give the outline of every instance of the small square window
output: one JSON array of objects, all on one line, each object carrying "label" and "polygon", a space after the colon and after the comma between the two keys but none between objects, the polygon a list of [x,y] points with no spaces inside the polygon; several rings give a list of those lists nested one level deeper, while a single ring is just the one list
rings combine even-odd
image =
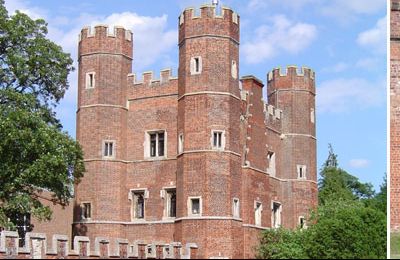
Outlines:
[{"label": "small square window", "polygon": [[311,108],[310,115],[310,119],[311,123],[315,123],[315,112],[314,108]]},{"label": "small square window", "polygon": [[306,179],[306,166],[304,165],[297,165],[297,169],[298,179]]},{"label": "small square window", "polygon": [[280,203],[278,202],[273,202],[272,205],[272,215],[271,213],[272,221],[272,227],[275,228],[279,228],[281,225],[281,215],[282,207]]},{"label": "small square window", "polygon": [[183,147],[184,143],[183,134],[181,134],[183,133],[179,134],[178,143],[178,154],[181,154],[183,151]]},{"label": "small square window", "polygon": [[165,137],[165,131],[158,131],[154,132],[148,132],[146,138],[148,143],[145,152],[146,157],[160,157],[165,156],[165,144],[166,146]]},{"label": "small square window", "polygon": [[202,214],[201,209],[202,205],[201,204],[201,198],[199,197],[189,197],[188,206],[188,215],[195,216],[200,216]]},{"label": "small square window", "polygon": [[275,177],[276,173],[275,160],[275,153],[271,151],[269,151],[267,155],[268,164],[267,173],[271,176]]},{"label": "small square window", "polygon": [[240,205],[239,200],[238,198],[234,198],[233,201],[233,217],[238,218],[240,217]]},{"label": "small square window", "polygon": [[90,73],[86,73],[86,88],[94,88],[95,86],[95,72],[88,72]]},{"label": "small square window", "polygon": [[104,157],[113,158],[115,153],[114,152],[114,141],[104,141],[103,150],[103,155]]},{"label": "small square window", "polygon": [[231,70],[231,74],[232,78],[237,79],[237,73],[238,75],[237,70],[237,65],[236,61],[232,60]]},{"label": "small square window", "polygon": [[191,75],[193,75],[200,74],[202,71],[202,60],[200,56],[196,56],[198,57],[192,57],[190,61],[190,71]]},{"label": "small square window", "polygon": [[145,215],[145,191],[132,191],[132,218],[135,219],[144,219]]},{"label": "small square window", "polygon": [[305,217],[301,216],[299,218],[299,226],[301,229],[305,229],[307,228],[306,221]]},{"label": "small square window", "polygon": [[224,131],[214,130],[212,132],[212,148],[214,149],[223,150],[225,146],[225,138]]},{"label": "small square window", "polygon": [[91,203],[85,202],[86,203],[82,203],[81,208],[81,218],[82,220],[86,219],[90,219],[91,217]]},{"label": "small square window", "polygon": [[257,226],[261,226],[262,222],[262,203],[260,202],[255,202],[255,225]]},{"label": "small square window", "polygon": [[170,189],[166,190],[166,214],[168,218],[172,218],[176,217],[176,190],[174,189]]}]

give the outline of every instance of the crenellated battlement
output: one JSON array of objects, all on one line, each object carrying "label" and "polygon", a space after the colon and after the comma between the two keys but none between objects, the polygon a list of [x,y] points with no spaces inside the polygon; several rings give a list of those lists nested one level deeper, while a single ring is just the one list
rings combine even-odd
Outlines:
[{"label": "crenellated battlement", "polygon": [[125,27],[119,26],[109,27],[108,25],[100,24],[99,25],[91,26],[87,26],[81,29],[81,33],[79,35],[79,41],[81,41],[86,38],[90,38],[98,36],[99,37],[107,37],[118,38],[123,39],[128,41],[132,41],[132,33],[131,31],[124,28]]},{"label": "crenellated battlement", "polygon": [[179,17],[179,25],[181,25],[185,23],[185,19],[192,19],[213,18],[225,20],[231,22],[235,24],[238,24],[239,20],[239,15],[230,8],[225,6],[221,7],[220,11],[219,13],[215,5],[203,4],[198,8],[190,7],[192,8],[187,8],[183,11]]},{"label": "crenellated battlement", "polygon": [[294,76],[303,77],[307,77],[314,80],[315,78],[315,72],[311,69],[307,67],[303,66],[299,68],[299,67],[292,65],[290,65],[285,67],[286,68],[282,70],[282,68],[278,67],[273,69],[272,71],[268,72],[267,77],[268,82],[280,77]]},{"label": "crenellated battlement", "polygon": [[93,27],[84,27],[81,31],[79,38],[79,46],[78,53],[80,59],[83,55],[99,54],[114,54],[123,55],[128,59],[132,60],[133,47],[132,38],[132,32],[120,26],[110,27],[107,25],[97,25]]},{"label": "crenellated battlement", "polygon": [[173,77],[172,74],[172,70],[169,68],[160,71],[160,77],[158,78],[154,78],[153,75],[154,75],[153,71],[142,72],[142,76],[140,80],[139,81],[137,75],[135,74],[128,74],[127,78],[129,84],[138,85],[160,85],[171,82],[169,81],[178,79],[177,77]]},{"label": "crenellated battlement", "polygon": [[0,258],[29,258],[40,259],[69,258],[91,258],[102,259],[106,258],[137,259],[191,259],[197,257],[197,244],[189,243],[184,246],[179,242],[166,243],[160,242],[155,242],[149,243],[141,241],[135,241],[131,243],[126,239],[112,239],[104,237],[97,237],[92,242],[88,237],[82,236],[75,236],[73,243],[73,250],[70,249],[70,242],[68,236],[64,235],[55,235],[52,237],[51,246],[48,248],[47,235],[40,233],[27,233],[25,237],[25,247],[19,247],[19,237],[17,232],[7,231],[2,231],[0,238]]}]

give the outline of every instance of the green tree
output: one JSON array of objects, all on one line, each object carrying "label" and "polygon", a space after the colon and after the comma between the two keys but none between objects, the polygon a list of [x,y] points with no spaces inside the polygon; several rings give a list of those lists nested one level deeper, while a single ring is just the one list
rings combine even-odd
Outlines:
[{"label": "green tree", "polygon": [[13,89],[21,93],[31,93],[44,104],[58,103],[65,93],[69,86],[67,79],[69,72],[73,70],[72,64],[72,60],[69,54],[63,52],[61,47],[46,38],[47,32],[47,25],[43,19],[33,20],[25,14],[17,11],[15,15],[9,16],[4,4],[4,0],[0,0],[0,88],[5,89]]},{"label": "green tree", "polygon": [[78,143],[62,131],[62,127],[52,110],[62,98],[68,88],[67,75],[73,69],[72,60],[69,54],[63,52],[61,47],[46,38],[47,26],[44,20],[33,20],[23,13],[18,12],[10,17],[4,5],[4,0],[0,0],[0,227],[12,226],[16,216],[30,214],[40,219],[48,219],[52,216],[50,209],[42,204],[39,199],[43,191],[48,191],[52,196],[52,201],[61,205],[67,205],[69,200],[72,196],[71,189],[74,182],[78,182],[84,171],[82,151]]},{"label": "green tree", "polygon": [[386,258],[386,177],[380,191],[376,196],[371,185],[362,183],[355,177],[340,169],[336,156],[330,144],[328,158],[321,170],[321,178],[319,182],[319,197],[320,203],[317,209],[312,212],[309,221],[309,227],[304,230],[269,230],[264,232],[258,251],[258,258],[281,258],[295,258],[328,259],[335,258],[339,259],[368,258]]},{"label": "green tree", "polygon": [[307,259],[308,257],[304,249],[303,242],[305,237],[305,233],[299,230],[295,230],[293,231],[281,228],[277,229],[273,229],[264,231],[263,234],[258,251],[257,258],[260,259]]},{"label": "green tree", "polygon": [[331,145],[329,145],[329,153],[328,157],[321,170],[320,175],[321,177],[319,181],[319,203],[322,205],[331,200],[339,200],[337,199],[350,200],[369,199],[374,196],[374,192],[372,184],[368,183],[361,183],[357,177],[351,175],[339,167],[338,166],[338,156],[335,154]]},{"label": "green tree", "polygon": [[337,201],[329,201],[324,205],[320,206],[312,218],[316,222],[306,231],[303,242],[304,249],[308,257],[314,259],[382,259],[386,258],[386,215],[379,210],[370,207],[366,207],[361,201],[346,200],[339,200]]}]

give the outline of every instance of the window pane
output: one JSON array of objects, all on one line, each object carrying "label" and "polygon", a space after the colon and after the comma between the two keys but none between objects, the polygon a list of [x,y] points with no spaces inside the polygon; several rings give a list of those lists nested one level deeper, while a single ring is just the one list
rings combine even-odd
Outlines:
[{"label": "window pane", "polygon": [[104,156],[108,156],[108,143],[106,142],[104,146]]},{"label": "window pane", "polygon": [[200,203],[199,199],[192,199],[192,214],[199,214],[200,212]]},{"label": "window pane", "polygon": [[113,154],[113,143],[110,142],[109,145],[109,151],[108,156],[112,156]]},{"label": "window pane", "polygon": [[155,157],[156,155],[156,134],[150,134],[150,155],[151,157]]},{"label": "window pane", "polygon": [[158,152],[159,152],[158,156],[164,156],[164,133],[158,133]]},{"label": "window pane", "polygon": [[171,192],[170,201],[169,217],[176,217],[176,194],[175,192]]},{"label": "window pane", "polygon": [[195,72],[199,72],[199,58],[195,58],[194,61],[195,59]]},{"label": "window pane", "polygon": [[137,194],[137,198],[136,213],[136,217],[142,219],[140,218],[144,218],[144,199],[142,194],[138,195]]},{"label": "window pane", "polygon": [[89,87],[93,87],[93,74],[89,74]]},{"label": "window pane", "polygon": [[216,147],[217,147],[217,134],[215,131],[213,134],[213,146]]},{"label": "window pane", "polygon": [[218,134],[218,148],[221,148],[222,146],[222,134],[220,131]]}]

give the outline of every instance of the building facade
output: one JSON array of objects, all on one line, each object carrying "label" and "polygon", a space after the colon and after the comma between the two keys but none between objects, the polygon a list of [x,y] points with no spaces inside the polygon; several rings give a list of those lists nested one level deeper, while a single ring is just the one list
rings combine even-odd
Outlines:
[{"label": "building facade", "polygon": [[390,206],[390,227],[391,231],[400,232],[400,153],[399,145],[400,143],[400,80],[400,0],[392,0],[391,3],[390,26]]},{"label": "building facade", "polygon": [[258,243],[261,230],[282,226],[288,228],[305,226],[309,211],[317,205],[315,109],[315,73],[309,68],[291,66],[270,71],[267,76],[268,89],[264,91],[264,84],[254,76],[239,77],[240,16],[230,9],[222,7],[218,12],[213,5],[203,5],[199,10],[187,9],[179,16],[179,68],[177,77],[173,77],[170,70],[161,71],[159,79],[155,79],[152,72],[145,72],[140,79],[132,73],[133,35],[122,27],[108,28],[103,25],[82,29],[79,44],[79,76],[77,122],[77,138],[83,148],[87,173],[75,189],[73,235],[96,237],[116,237],[130,240],[193,243],[198,247],[197,256],[204,258],[216,257],[239,258],[254,257],[254,248]]}]

